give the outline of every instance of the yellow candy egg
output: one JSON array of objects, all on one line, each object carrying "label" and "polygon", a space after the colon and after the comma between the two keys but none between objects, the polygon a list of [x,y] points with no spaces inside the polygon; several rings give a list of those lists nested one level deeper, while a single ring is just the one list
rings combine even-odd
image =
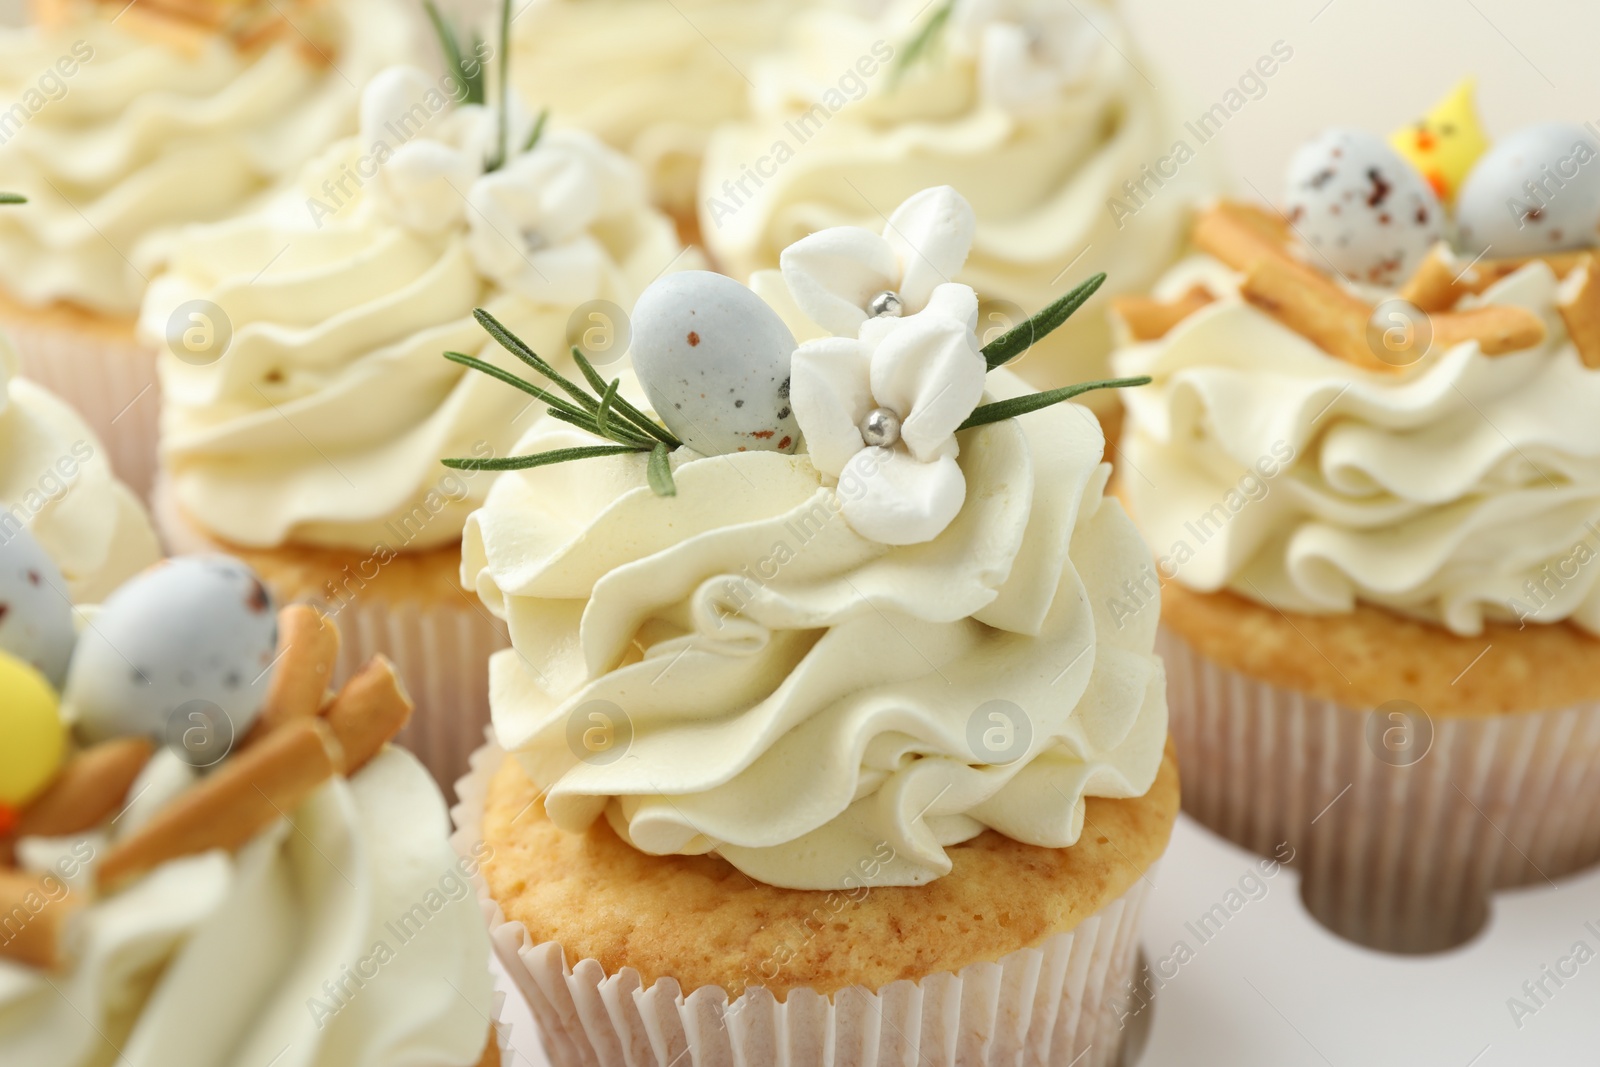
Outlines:
[{"label": "yellow candy egg", "polygon": [[1479,121],[1473,99],[1474,81],[1469,77],[1462,81],[1423,118],[1395,132],[1390,139],[1391,145],[1418,170],[1433,188],[1436,195],[1447,204],[1452,203],[1468,173],[1488,148],[1489,142]]},{"label": "yellow candy egg", "polygon": [[34,668],[8,653],[0,652],[0,805],[18,809],[31,801],[53,781],[63,763],[66,752],[66,732],[60,718],[58,697],[44,677]]}]

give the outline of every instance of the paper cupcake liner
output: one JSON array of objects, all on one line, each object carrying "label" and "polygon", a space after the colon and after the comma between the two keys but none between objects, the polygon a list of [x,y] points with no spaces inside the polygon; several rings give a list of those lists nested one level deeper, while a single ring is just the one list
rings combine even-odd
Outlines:
[{"label": "paper cupcake liner", "polygon": [[[475,879],[495,953],[528,1003],[552,1067],[820,1067],[836,1065],[935,1067],[1035,1064],[1111,1067],[1120,1061],[1123,1011],[1118,995],[1133,979],[1138,949],[1137,933],[1148,884],[1144,879],[1071,932],[1054,935],[1037,948],[1018,950],[998,960],[873,989],[853,987],[825,996],[808,989],[792,990],[781,1003],[767,989],[751,989],[731,1002],[721,987],[701,987],[685,995],[676,981],[664,977],[647,988],[631,967],[610,975],[599,961],[585,958],[569,968],[559,943],[534,944],[524,925],[508,920],[480,874]],[[472,756],[472,772],[457,784],[454,846],[465,857],[479,843],[487,786],[505,753],[492,741]]]},{"label": "paper cupcake liner", "polygon": [[21,373],[70,403],[90,426],[106,450],[117,476],[144,500],[149,498],[157,466],[159,399],[155,350],[129,339],[118,340],[47,323],[13,320],[4,323],[18,355]]},{"label": "paper cupcake liner", "polygon": [[[1392,718],[1387,711],[1352,707],[1274,686],[1212,662],[1164,625],[1156,646],[1166,665],[1171,730],[1184,771],[1183,809],[1213,831],[1264,856],[1292,847],[1307,909],[1330,929],[1364,945],[1394,952],[1437,952],[1461,944],[1482,928],[1494,890],[1547,881],[1600,861],[1600,703],[1525,714]],[[1406,743],[1398,751],[1384,742],[1391,729]]]}]

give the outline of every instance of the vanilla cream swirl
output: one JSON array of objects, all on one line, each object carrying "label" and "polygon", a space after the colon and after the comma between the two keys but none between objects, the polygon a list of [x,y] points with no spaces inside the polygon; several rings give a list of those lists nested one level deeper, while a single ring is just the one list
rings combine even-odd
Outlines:
[{"label": "vanilla cream swirl", "polygon": [[112,5],[88,5],[63,26],[0,29],[0,188],[28,195],[28,205],[0,213],[0,287],[30,306],[67,302],[107,316],[133,316],[176,225],[231,216],[355,126],[358,87],[385,65],[406,58],[417,45],[407,5],[391,0],[340,0],[327,4],[326,58],[294,33],[263,49],[242,52],[220,35],[190,48],[135,30],[135,18],[111,21]]},{"label": "vanilla cream swirl", "polygon": [[[639,181],[603,195],[588,186],[573,192],[596,216],[571,245],[584,255],[559,273],[535,251],[509,257],[519,267],[543,262],[550,286],[582,277],[584,290],[542,300],[507,291],[486,278],[471,242],[532,240],[522,233],[474,232],[467,219],[483,220],[491,207],[466,209],[467,186],[400,190],[424,207],[436,200],[455,209],[454,222],[425,232],[397,222],[393,206],[374,195],[396,162],[376,164],[372,146],[352,137],[325,153],[268,210],[185,232],[173,247],[171,271],[152,285],[141,325],[146,337],[162,338],[172,314],[191,300],[209,301],[231,324],[232,340],[218,360],[198,363],[162,351],[162,458],[167,491],[183,512],[215,534],[240,545],[266,547],[295,543],[361,549],[419,550],[451,543],[488,489],[489,476],[447,471],[441,458],[501,456],[543,410],[517,389],[443,359],[446,350],[475,355],[526,378],[534,373],[499,347],[472,318],[473,308],[485,307],[538,353],[569,368],[567,322],[581,299],[603,299],[625,308],[651,279],[675,262],[680,250],[669,221],[649,208]],[[551,131],[544,136],[552,151],[571,138],[608,152],[585,135]],[[433,121],[488,120],[477,108],[463,108]],[[430,129],[403,148],[441,151]]]},{"label": "vanilla cream swirl", "polygon": [[[1177,256],[1192,198],[1214,187],[1215,151],[1203,149],[1121,224],[1107,203],[1183,139],[1194,142],[1134,64],[1143,62],[1113,7],[1103,3],[1035,5],[1062,36],[1045,80],[1000,76],[1024,65],[990,43],[1025,32],[1022,24],[983,25],[983,9],[1028,7],[1026,0],[959,0],[940,38],[900,73],[904,50],[934,10],[921,0],[897,0],[875,14],[870,4],[815,5],[793,19],[780,52],[766,58],[752,71],[754,118],[718,129],[708,150],[700,190],[701,233],[723,270],[737,277],[777,265],[782,250],[813,231],[844,224],[877,229],[894,206],[926,187],[953,185],[972,205],[979,220],[971,254],[958,277],[986,299],[1015,305],[986,312],[979,332],[1010,325],[1048,305],[1089,273],[1108,272],[1107,293],[1145,290]],[[1074,317],[1018,370],[1032,381],[1053,384],[1102,377],[1111,342],[1103,317],[1091,311]]]},{"label": "vanilla cream swirl", "polygon": [[657,202],[679,215],[692,217],[699,164],[712,128],[747,113],[748,74],[758,54],[772,48],[795,5],[791,0],[534,0],[520,10],[513,24],[513,80],[531,109],[546,107],[630,154],[645,171]]},{"label": "vanilla cream swirl", "polygon": [[160,548],[146,511],[131,490],[115,478],[108,455],[89,427],[68,404],[27,379],[16,377],[15,356],[7,339],[0,334],[0,541],[7,539],[19,528],[27,527],[64,574],[74,603],[97,602],[134,574],[161,558]]},{"label": "vanilla cream swirl", "polygon": [[[1166,736],[1164,673],[1152,650],[1158,610],[1114,624],[1105,605],[1146,564],[1147,550],[1118,503],[1101,495],[1108,475],[1098,425],[1082,408],[1065,406],[963,432],[959,460],[968,488],[965,507],[934,541],[896,548],[858,536],[838,514],[838,496],[854,490],[824,480],[805,455],[753,452],[707,457],[675,452],[676,497],[657,497],[646,484],[644,456],[589,460],[503,475],[463,535],[463,576],[508,623],[514,647],[491,659],[491,702],[496,736],[547,795],[546,810],[559,827],[579,832],[601,816],[630,844],[651,854],[718,854],[753,878],[785,888],[830,889],[927,883],[952,869],[947,849],[990,828],[1029,845],[1072,846],[1082,829],[1086,796],[1141,796],[1154,780]],[[547,422],[519,444],[518,453],[593,442],[580,433]],[[1014,375],[995,372],[990,391],[1009,397],[1024,389]]]},{"label": "vanilla cream swirl", "polygon": [[1548,336],[1535,347],[1489,359],[1471,341],[1428,356],[1402,373],[1369,372],[1333,357],[1236,297],[1238,278],[1213,260],[1196,258],[1165,277],[1156,294],[1173,299],[1198,282],[1220,297],[1157,340],[1128,346],[1113,359],[1118,373],[1152,375],[1154,385],[1124,394],[1131,418],[1123,448],[1129,466],[1122,479],[1136,516],[1168,576],[1199,592],[1230,591],[1284,611],[1339,614],[1364,601],[1439,624],[1459,634],[1479,634],[1486,620],[1556,622],[1565,619],[1600,634],[1600,445],[1600,373],[1584,366],[1557,310],[1562,288],[1547,265],[1535,262],[1501,281],[1475,301],[1525,307],[1542,317]]},{"label": "vanilla cream swirl", "polygon": [[[123,891],[90,902],[72,921],[70,964],[54,975],[0,960],[0,1062],[80,1067],[114,1062],[129,1067],[291,1067],[403,1063],[458,1067],[477,1064],[487,1041],[492,992],[488,940],[463,864],[447,845],[448,821],[437,787],[409,754],[390,748],[349,781],[335,779],[234,856],[216,851],[167,863]],[[90,889],[60,874],[91,868],[107,846],[104,834],[70,840],[23,842],[51,891],[47,908]]]}]

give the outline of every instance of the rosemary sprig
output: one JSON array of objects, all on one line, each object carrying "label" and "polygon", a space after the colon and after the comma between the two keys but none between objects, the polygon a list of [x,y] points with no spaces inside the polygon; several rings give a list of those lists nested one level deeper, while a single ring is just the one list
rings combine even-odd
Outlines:
[{"label": "rosemary sprig", "polygon": [[896,87],[901,79],[918,61],[931,52],[942,30],[951,17],[956,0],[944,0],[913,37],[907,42],[898,55],[890,83],[891,88]]},{"label": "rosemary sprig", "polygon": [[1044,392],[1023,395],[980,406],[958,427],[959,431],[1007,419],[1055,405],[1087,392],[1103,389],[1135,387],[1149,384],[1153,379],[1145,377],[1102,380],[1076,384]]},{"label": "rosemary sprig", "polygon": [[482,105],[486,100],[483,67],[477,59],[482,41],[475,33],[472,38],[473,60],[469,63],[461,50],[458,36],[454,28],[439,10],[433,0],[424,0],[423,6],[438,39],[447,69],[461,81],[466,90],[462,103]]},{"label": "rosemary sprig", "polygon": [[499,30],[499,105],[497,119],[497,145],[495,155],[486,164],[486,171],[491,172],[498,170],[508,161],[510,149],[509,140],[510,83],[509,79],[511,0],[501,0]]},{"label": "rosemary sprig", "polygon": [[5,205],[22,204],[27,203],[27,198],[21,194],[6,192],[0,192],[0,205]]},{"label": "rosemary sprig", "polygon": [[449,468],[470,471],[524,470],[561,462],[605,456],[648,453],[647,480],[653,491],[662,496],[676,496],[668,453],[683,443],[620,395],[620,378],[607,382],[577,348],[573,356],[592,392],[562,375],[487,311],[475,308],[474,317],[498,343],[565,393],[565,397],[483,360],[457,352],[446,352],[444,358],[508,384],[546,403],[551,418],[573,425],[613,444],[559,449],[525,456],[496,458],[454,458],[441,461]]},{"label": "rosemary sprig", "polygon": [[1102,272],[1092,276],[1025,322],[1014,327],[981,349],[990,370],[995,369],[1018,357],[1034,344],[1058,328],[1092,296],[1106,280],[1106,274]]},{"label": "rosemary sprig", "polygon": [[536,119],[529,136],[522,150],[524,154],[532,151],[536,147],[544,132],[550,115],[550,111],[548,107],[542,109]]}]

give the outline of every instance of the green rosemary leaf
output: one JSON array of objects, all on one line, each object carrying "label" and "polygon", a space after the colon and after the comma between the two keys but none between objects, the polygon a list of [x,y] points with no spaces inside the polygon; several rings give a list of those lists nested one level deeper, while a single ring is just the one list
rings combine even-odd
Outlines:
[{"label": "green rosemary leaf", "polygon": [[27,198],[21,194],[6,192],[0,192],[0,204],[9,205],[27,203]]},{"label": "green rosemary leaf", "polygon": [[624,446],[583,446],[556,450],[524,456],[499,458],[450,458],[442,460],[442,464],[453,469],[469,471],[505,471],[530,469],[557,463],[590,458],[637,453],[640,449]]},{"label": "green rosemary leaf", "polygon": [[1087,392],[1101,389],[1134,387],[1149,384],[1152,379],[1148,376],[1080,383],[1049,391],[1024,395],[980,406],[958,427],[959,431],[1011,418],[1060,403]]},{"label": "green rosemary leaf", "polygon": [[1013,328],[983,347],[982,351],[990,370],[996,369],[1020,355],[1037,342],[1059,327],[1097,291],[1107,278],[1103,272],[1094,275],[1027,321]]},{"label": "green rosemary leaf", "polygon": [[918,31],[904,46],[900,51],[889,87],[894,88],[907,71],[931,51],[941,31],[952,15],[954,7],[954,0],[944,0]]},{"label": "green rosemary leaf", "polygon": [[[615,399],[615,409],[638,428],[664,443],[672,450],[682,446],[682,442],[620,394]],[[604,380],[578,347],[573,346],[571,350],[574,360],[592,387],[603,392],[607,385]]]},{"label": "green rosemary leaf", "polygon": [[647,466],[647,475],[650,486],[657,495],[667,497],[676,497],[677,491],[670,467],[667,446],[659,441],[651,451]]},{"label": "green rosemary leaf", "polygon": [[509,130],[510,88],[509,79],[511,0],[501,0],[498,43],[499,51],[499,105],[497,111],[497,137],[495,154],[486,166],[486,171],[493,172],[503,167],[509,158]]},{"label": "green rosemary leaf", "polygon": [[626,428],[613,424],[609,433],[602,433],[593,415],[586,412],[576,414],[551,408],[549,412],[550,417],[577,427],[589,433],[632,448],[637,451],[649,451],[655,442]]},{"label": "green rosemary leaf", "polygon": [[445,352],[444,358],[485,374],[537,398],[553,410],[564,410],[572,414],[589,417],[589,412],[572,404],[568,401],[483,360],[457,352]]},{"label": "green rosemary leaf", "polygon": [[530,152],[535,148],[542,136],[549,118],[550,110],[546,106],[538,115],[528,138],[523,148],[524,153]]},{"label": "green rosemary leaf", "polygon": [[612,436],[610,422],[612,408],[616,398],[620,379],[615,379],[606,387],[595,415],[595,420],[600,436],[608,438]]},{"label": "green rosemary leaf", "polygon": [[597,409],[599,401],[563,376],[551,365],[535,353],[486,310],[480,308],[473,311],[475,318],[491,336],[509,352],[525,362],[560,387],[583,407],[592,412]]}]

